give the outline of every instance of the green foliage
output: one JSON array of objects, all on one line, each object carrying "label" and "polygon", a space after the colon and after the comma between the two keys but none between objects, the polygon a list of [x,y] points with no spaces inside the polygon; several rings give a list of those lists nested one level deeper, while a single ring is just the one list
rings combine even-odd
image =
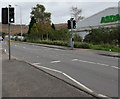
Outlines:
[{"label": "green foliage", "polygon": [[78,34],[74,34],[74,41],[79,42],[83,41],[82,40],[82,37]]},{"label": "green foliage", "polygon": [[[31,22],[29,26],[29,28],[28,35],[29,33],[28,38],[31,39],[36,39],[37,40],[38,39],[43,40],[44,39],[48,39],[49,33],[50,29],[51,31],[51,25],[50,24],[51,20],[50,22],[51,13],[47,12],[45,12],[45,7],[43,5],[37,4],[35,8],[34,6],[32,9],[31,16]],[[33,26],[34,25],[36,26]]]},{"label": "green foliage", "polygon": [[88,35],[86,35],[85,40],[87,42],[89,42],[95,44],[109,44],[116,45],[118,42],[118,38],[120,34],[119,30],[120,32],[120,27],[112,27],[108,28],[104,28],[92,29]]},{"label": "green foliage", "polygon": [[43,5],[39,4],[37,4],[35,8],[34,6],[32,9],[31,15],[33,18],[33,15],[37,23],[38,22],[43,21],[50,20],[51,14],[52,13],[46,12],[45,11],[45,7]]},{"label": "green foliage", "polygon": [[59,41],[55,41],[45,40],[28,40],[27,42],[37,43],[42,44],[54,45],[63,46],[68,46],[68,42]]},{"label": "green foliage", "polygon": [[36,22],[35,18],[33,17],[31,17],[31,20],[29,26],[28,33],[29,35],[32,27]]},{"label": "green foliage", "polygon": [[79,48],[90,49],[90,44],[82,42],[83,43],[77,42],[75,42],[74,46],[75,48]]},{"label": "green foliage", "polygon": [[58,40],[67,41],[65,40],[69,41],[68,40],[71,36],[71,35],[67,29],[53,30],[53,28],[50,32],[49,37],[50,40]]},{"label": "green foliage", "polygon": [[[3,32],[2,33],[3,40],[5,37],[6,34],[7,36],[7,33]],[[0,34],[0,36],[1,36],[1,35]]]},{"label": "green foliage", "polygon": [[39,38],[39,33],[36,25],[35,23],[31,29],[29,36],[32,40],[35,40]]}]

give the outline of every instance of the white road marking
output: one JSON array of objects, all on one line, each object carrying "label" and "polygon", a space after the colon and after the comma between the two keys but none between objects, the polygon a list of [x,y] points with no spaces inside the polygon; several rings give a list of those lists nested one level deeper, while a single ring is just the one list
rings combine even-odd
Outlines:
[{"label": "white road marking", "polygon": [[78,59],[74,59],[71,61],[78,61]]},{"label": "white road marking", "polygon": [[62,61],[51,61],[53,62],[49,62],[52,63],[58,63]]},{"label": "white road marking", "polygon": [[116,69],[120,69],[120,68],[115,66],[110,66]]},{"label": "white road marking", "polygon": [[111,66],[107,64],[97,63],[90,61],[81,60],[77,59],[72,59],[72,61],[78,61],[86,63],[95,64],[104,66],[111,67],[116,69],[120,69],[119,67],[115,66]]},{"label": "white road marking", "polygon": [[27,47],[22,47],[25,48]]},{"label": "white road marking", "polygon": [[96,63],[99,65],[108,66],[110,65],[99,63]]},{"label": "white road marking", "polygon": [[108,97],[106,96],[101,94],[97,94],[101,97]]},{"label": "white road marking", "polygon": [[48,68],[47,67],[38,65],[33,63],[33,65],[37,66],[35,67],[43,68],[49,70],[60,73],[62,73],[62,72],[54,69]]},{"label": "white road marking", "polygon": [[92,90],[88,88],[84,85],[79,82],[66,74],[67,73],[61,73],[73,81],[87,90],[92,93],[93,91]]},{"label": "white road marking", "polygon": [[38,65],[42,63],[40,63],[33,63],[33,65]]},{"label": "white road marking", "polygon": [[87,63],[96,64],[95,62],[87,61],[81,60],[77,60],[79,61]]},{"label": "white road marking", "polygon": [[[49,70],[60,73],[62,74],[68,78],[82,87],[86,90],[92,93],[93,91],[87,87],[76,80],[69,76],[65,73],[61,71],[49,68],[43,66],[35,65],[35,66],[39,68],[43,68]],[[33,64],[34,66],[34,63]]]}]

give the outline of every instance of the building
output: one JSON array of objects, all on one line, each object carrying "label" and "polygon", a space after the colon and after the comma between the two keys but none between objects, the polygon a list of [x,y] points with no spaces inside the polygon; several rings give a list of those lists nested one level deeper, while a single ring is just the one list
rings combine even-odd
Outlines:
[{"label": "building", "polygon": [[108,8],[104,10],[89,17],[83,20],[78,22],[77,25],[77,27],[75,31],[77,31],[77,33],[83,37],[84,40],[85,35],[89,34],[89,32],[92,28],[95,29],[93,28],[106,27],[113,27],[119,24],[120,20],[120,14],[118,12],[118,7],[111,7],[109,8]]}]

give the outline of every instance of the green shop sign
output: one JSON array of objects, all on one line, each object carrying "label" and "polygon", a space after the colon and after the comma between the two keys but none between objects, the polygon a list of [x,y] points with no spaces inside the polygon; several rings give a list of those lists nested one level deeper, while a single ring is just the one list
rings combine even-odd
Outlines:
[{"label": "green shop sign", "polygon": [[113,22],[120,21],[120,15],[118,14],[114,15],[112,15],[104,17],[101,18],[101,23],[106,23]]}]

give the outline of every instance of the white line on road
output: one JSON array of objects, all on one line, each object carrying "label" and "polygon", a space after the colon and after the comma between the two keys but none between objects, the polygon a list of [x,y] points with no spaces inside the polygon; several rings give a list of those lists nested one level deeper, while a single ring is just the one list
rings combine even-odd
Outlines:
[{"label": "white line on road", "polygon": [[38,65],[42,63],[40,63],[31,63],[34,65]]},{"label": "white line on road", "polygon": [[78,61],[86,63],[95,64],[104,66],[111,67],[116,69],[120,69],[120,68],[119,68],[116,66],[111,66],[107,64],[97,63],[90,61],[81,60],[77,59],[72,59],[72,61]]},{"label": "white line on road", "polygon": [[87,90],[92,93],[93,91],[85,86],[85,85],[82,84],[76,80],[69,76],[65,73],[62,74],[64,75],[73,81]]},{"label": "white line on road", "polygon": [[58,63],[62,61],[51,61],[53,62],[49,62],[52,63]]},{"label": "white line on road", "polygon": [[74,59],[71,61],[78,61],[78,59]]},{"label": "white line on road", "polygon": [[108,97],[106,96],[101,94],[97,94],[101,97]]},{"label": "white line on road", "polygon": [[99,65],[108,66],[110,65],[105,64],[97,63]]},{"label": "white line on road", "polygon": [[34,65],[39,68],[43,68],[49,70],[60,73],[62,73],[62,72],[54,69],[48,68],[47,67],[38,65],[33,63],[33,65]]},{"label": "white line on road", "polygon": [[87,87],[76,80],[69,76],[65,73],[61,71],[49,68],[48,68],[44,66],[40,66],[33,63],[33,65],[34,65],[39,68],[43,68],[49,70],[59,73],[63,74],[65,76],[71,80],[76,83],[82,87],[86,90],[92,93],[93,93],[93,91]]},{"label": "white line on road", "polygon": [[120,68],[115,66],[110,66],[116,69],[120,69]]},{"label": "white line on road", "polygon": [[25,48],[27,47],[22,47]]}]

